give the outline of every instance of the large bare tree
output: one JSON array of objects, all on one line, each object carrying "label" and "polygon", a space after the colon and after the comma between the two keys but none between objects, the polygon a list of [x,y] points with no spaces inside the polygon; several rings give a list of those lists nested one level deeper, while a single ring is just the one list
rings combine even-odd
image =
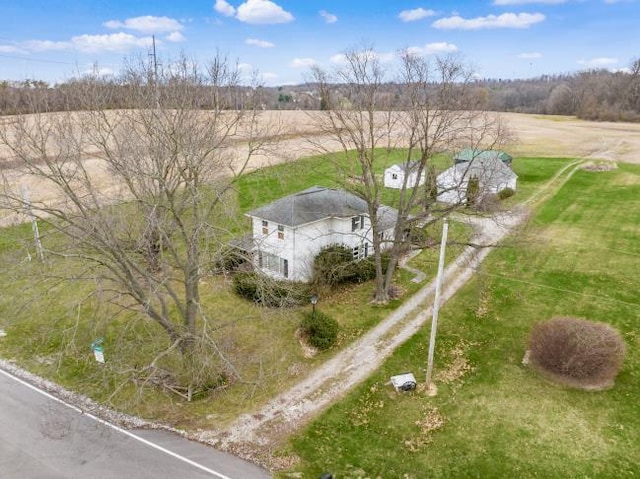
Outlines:
[{"label": "large bare tree", "polygon": [[[507,131],[497,115],[492,115],[484,111],[484,99],[474,87],[472,74],[457,56],[423,57],[407,51],[400,52],[398,65],[385,70],[378,54],[370,47],[348,51],[344,56],[345,64],[332,73],[315,67],[312,72],[314,82],[318,85],[323,111],[312,114],[313,121],[324,134],[334,139],[346,154],[356,154],[353,170],[345,173],[344,187],[367,201],[371,222],[376,271],[375,302],[387,302],[394,273],[399,260],[407,250],[408,244],[406,232],[412,222],[426,221],[448,213],[449,208],[442,209],[434,200],[434,171],[432,160],[436,154],[458,148],[493,149],[507,138]],[[429,179],[423,188],[413,188],[405,181],[400,191],[398,204],[392,205],[398,209],[398,218],[392,239],[382,239],[378,215],[384,186],[380,170],[391,149],[402,148],[405,153],[403,162],[420,176],[424,172]],[[385,273],[382,264],[382,253],[386,248],[390,250],[390,261]],[[400,100],[388,97],[392,79],[395,83]],[[325,146],[315,141],[315,147],[322,151]],[[401,103],[401,108],[393,107]]]},{"label": "large bare tree", "polygon": [[[184,58],[161,67],[133,61],[119,81],[102,82],[97,78],[86,78],[67,91],[77,103],[81,98],[82,111],[48,114],[46,104],[33,104],[36,114],[7,117],[0,130],[0,145],[27,178],[51,192],[47,200],[39,200],[36,193],[30,204],[12,179],[5,178],[1,206],[20,213],[28,207],[36,217],[65,238],[63,249],[47,250],[46,255],[57,255],[69,261],[76,260],[119,307],[136,311],[156,322],[167,335],[167,352],[179,351],[185,362],[198,371],[198,358],[193,351],[204,346],[208,356],[218,355],[221,370],[233,368],[208,332],[213,328],[211,318],[207,318],[200,300],[200,284],[226,239],[226,224],[219,219],[230,217],[225,210],[234,179],[244,171],[253,155],[263,146],[260,140],[268,135],[258,130],[256,88],[241,86],[237,70],[224,57],[217,57],[203,69]],[[127,93],[128,109],[108,110],[115,90]]]}]

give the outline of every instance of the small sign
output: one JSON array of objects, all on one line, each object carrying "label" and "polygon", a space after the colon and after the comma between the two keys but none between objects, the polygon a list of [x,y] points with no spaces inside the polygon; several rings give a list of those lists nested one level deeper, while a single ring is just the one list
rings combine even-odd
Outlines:
[{"label": "small sign", "polygon": [[100,363],[104,364],[105,362],[104,353],[102,344],[105,340],[102,338],[100,338],[91,343],[91,348],[94,354],[95,360]]}]

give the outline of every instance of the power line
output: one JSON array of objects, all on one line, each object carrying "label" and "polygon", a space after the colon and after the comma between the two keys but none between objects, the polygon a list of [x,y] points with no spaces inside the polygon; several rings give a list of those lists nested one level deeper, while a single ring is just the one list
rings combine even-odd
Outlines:
[{"label": "power line", "polygon": [[27,61],[31,62],[50,63],[57,64],[72,65],[76,66],[77,63],[68,62],[52,60],[39,59],[24,57],[9,55],[0,53],[0,57],[19,60]]},{"label": "power line", "polygon": [[[543,239],[549,241],[544,245],[548,247],[552,245],[552,243],[558,243],[558,246],[563,245],[570,245],[574,247],[574,252],[579,253],[575,247],[575,243],[569,240],[549,235],[539,235],[534,238]],[[635,252],[633,251],[614,248],[603,246],[599,246],[592,243],[584,243],[583,247],[590,249],[596,249],[608,251],[640,257],[640,253]]]},{"label": "power line", "polygon": [[478,271],[478,274],[482,276],[490,276],[510,281],[546,289],[572,294],[579,296],[584,296],[598,299],[602,299],[623,304],[630,306],[640,307],[640,304],[625,301],[606,296],[575,291],[542,284],[509,277],[497,274],[489,273],[482,271]]}]

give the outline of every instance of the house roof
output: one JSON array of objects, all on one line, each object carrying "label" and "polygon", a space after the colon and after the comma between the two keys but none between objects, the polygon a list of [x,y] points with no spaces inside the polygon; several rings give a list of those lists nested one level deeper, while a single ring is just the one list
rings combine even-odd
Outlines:
[{"label": "house roof", "polygon": [[[344,190],[315,186],[302,191],[280,199],[261,207],[248,212],[247,215],[287,226],[293,227],[332,217],[346,218],[361,215],[368,215],[367,203],[361,198]],[[397,219],[397,210],[383,205],[379,209],[379,219],[381,228],[386,229],[394,224]]]},{"label": "house roof", "polygon": [[476,177],[484,184],[494,184],[505,183],[517,177],[511,168],[503,163],[496,155],[488,157],[482,157],[478,156],[469,162],[458,163],[446,171],[455,170],[455,176],[460,178],[465,177],[471,178]]},{"label": "house roof", "polygon": [[468,148],[462,150],[453,157],[454,161],[459,162],[468,162],[477,159],[486,159],[495,158],[503,162],[507,162],[507,163],[512,161],[512,157],[506,153],[502,151],[494,150],[483,150],[473,149]]}]

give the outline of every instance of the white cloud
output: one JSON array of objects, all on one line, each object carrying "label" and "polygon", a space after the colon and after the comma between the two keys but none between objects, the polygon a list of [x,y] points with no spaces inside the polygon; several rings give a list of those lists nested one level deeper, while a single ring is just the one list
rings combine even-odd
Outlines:
[{"label": "white cloud", "polygon": [[337,16],[328,12],[324,10],[320,10],[319,13],[320,16],[323,17],[326,23],[331,24],[337,22],[338,18]]},{"label": "white cloud", "polygon": [[71,41],[61,41],[35,40],[27,41],[22,44],[25,49],[32,51],[48,51],[75,50],[86,52],[111,51],[112,52],[124,52],[136,48],[147,47],[152,44],[152,37],[138,37],[122,32],[113,34],[97,35],[90,35],[86,34],[72,37]]},{"label": "white cloud", "polygon": [[393,52],[376,52],[375,54],[378,60],[382,63],[389,63],[397,59],[397,53]]},{"label": "white cloud", "polygon": [[141,16],[139,17],[131,18],[124,20],[124,22],[117,20],[111,20],[104,23],[104,26],[111,29],[123,28],[149,34],[152,33],[165,33],[179,31],[183,29],[183,24],[179,21],[165,16],[161,17],[151,16]]},{"label": "white cloud", "polygon": [[247,38],[245,41],[245,44],[250,45],[256,46],[262,48],[271,48],[275,46],[273,43],[263,40],[251,38]]},{"label": "white cloud", "polygon": [[594,68],[604,68],[608,66],[614,65],[618,63],[618,59],[610,57],[597,57],[587,60],[580,60],[576,63],[589,67]]},{"label": "white cloud", "polygon": [[82,35],[72,37],[71,42],[74,48],[84,52],[111,51],[117,52],[118,51],[123,52],[134,48],[147,47],[151,45],[153,41],[151,37],[138,37],[122,32],[114,34],[106,35]]},{"label": "white cloud", "polygon": [[294,16],[275,3],[269,0],[247,0],[237,8],[236,18],[243,22],[251,24],[273,24],[286,23],[294,20]]},{"label": "white cloud", "polygon": [[430,43],[423,46],[418,46],[410,47],[406,50],[411,54],[418,55],[429,55],[443,53],[452,53],[458,51],[458,47],[454,44],[445,42],[433,42],[435,43]]},{"label": "white cloud", "polygon": [[553,5],[566,3],[569,0],[494,0],[493,5],[498,6],[510,6],[514,5],[535,4],[542,4]]},{"label": "white cloud", "polygon": [[336,54],[330,57],[330,62],[337,64],[345,64],[346,62],[346,57],[344,54],[340,53],[341,54]]},{"label": "white cloud", "polygon": [[225,0],[216,0],[214,6],[214,10],[221,14],[225,16],[229,16],[230,17],[235,15],[236,9]]},{"label": "white cloud", "polygon": [[101,67],[93,65],[80,73],[83,75],[89,75],[99,77],[111,76],[115,73],[113,69],[108,67]]},{"label": "white cloud", "polygon": [[182,33],[178,31],[176,31],[171,33],[165,37],[167,41],[174,42],[174,43],[181,42],[185,41],[186,39]]},{"label": "white cloud", "polygon": [[22,51],[17,47],[12,45],[0,45],[0,52],[3,53],[14,53]]},{"label": "white cloud", "polygon": [[417,8],[410,10],[404,10],[399,13],[398,17],[404,22],[410,22],[419,20],[427,17],[436,15],[436,12],[430,9],[426,10],[423,8]]},{"label": "white cloud", "polygon": [[252,72],[254,67],[250,64],[246,63],[240,63],[237,65],[237,69],[240,73],[245,75]]},{"label": "white cloud", "polygon": [[291,61],[290,66],[294,68],[309,68],[318,64],[317,61],[311,58],[295,58]]},{"label": "white cloud", "polygon": [[73,43],[66,41],[61,41],[39,40],[31,40],[23,43],[24,48],[31,51],[46,51],[65,50],[73,48]]},{"label": "white cloud", "polygon": [[482,29],[505,28],[527,28],[534,24],[544,21],[546,17],[540,13],[505,13],[498,16],[494,15],[489,15],[485,17],[478,17],[470,19],[465,19],[457,15],[437,20],[431,25],[435,28],[442,29],[477,30]]},{"label": "white cloud", "polygon": [[538,59],[543,57],[542,53],[536,52],[526,52],[518,55],[518,58],[527,59]]}]

